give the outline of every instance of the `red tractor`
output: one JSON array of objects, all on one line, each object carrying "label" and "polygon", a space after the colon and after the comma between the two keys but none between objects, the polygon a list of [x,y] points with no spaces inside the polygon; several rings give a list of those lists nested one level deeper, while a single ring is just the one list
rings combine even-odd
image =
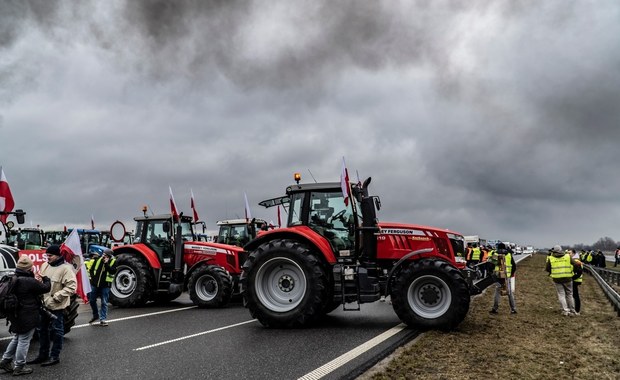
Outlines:
[{"label": "red tractor", "polygon": [[383,297],[390,296],[394,311],[403,322],[412,327],[424,329],[453,329],[464,319],[469,309],[470,295],[479,292],[463,259],[456,254],[465,252],[463,235],[448,230],[419,225],[379,222],[375,212],[381,207],[379,198],[368,194],[369,177],[363,184],[350,184],[351,196],[345,200],[340,182],[300,184],[296,174],[297,183],[288,187],[285,196],[260,202],[264,206],[288,205],[287,227],[264,232],[244,247],[248,254],[240,280],[244,302],[253,317],[258,319],[264,326],[280,328],[306,326],[340,306],[345,310],[360,310],[360,304],[378,301]]},{"label": "red tractor", "polygon": [[184,290],[188,290],[192,302],[200,307],[220,307],[226,305],[237,288],[238,278],[245,255],[241,247],[210,242],[196,241],[191,218],[182,215],[175,221],[171,214],[147,216],[146,211],[144,216],[135,218],[136,226],[133,244],[114,247],[116,257],[117,269],[111,292],[110,303],[122,307],[140,306],[149,301],[169,301],[178,297]]}]

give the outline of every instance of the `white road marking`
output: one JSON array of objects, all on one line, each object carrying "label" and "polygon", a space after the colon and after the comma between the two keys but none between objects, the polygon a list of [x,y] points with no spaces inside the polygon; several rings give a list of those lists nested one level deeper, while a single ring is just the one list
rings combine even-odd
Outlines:
[{"label": "white road marking", "polygon": [[377,336],[355,348],[333,360],[305,375],[299,378],[298,380],[316,380],[323,377],[357,357],[381,343],[398,333],[407,327],[406,325],[402,323]]},{"label": "white road marking", "polygon": [[255,319],[250,320],[231,325],[225,326],[218,328],[186,336],[177,338],[170,340],[153,344],[151,345],[141,347],[133,349],[133,351],[137,351],[144,350],[156,347],[163,345],[172,343],[187,339],[220,331],[231,328],[250,323],[258,321]]},{"label": "white road marking", "polygon": [[[198,307],[196,306],[187,307],[175,309],[149,313],[126,317],[114,319],[107,320],[108,323],[123,321],[133,319],[146,317],[163,314],[186,310]],[[76,325],[71,328],[72,329],[80,328],[85,327],[92,326],[87,323],[86,324]],[[13,336],[6,337],[0,338],[0,341],[11,340]]]}]

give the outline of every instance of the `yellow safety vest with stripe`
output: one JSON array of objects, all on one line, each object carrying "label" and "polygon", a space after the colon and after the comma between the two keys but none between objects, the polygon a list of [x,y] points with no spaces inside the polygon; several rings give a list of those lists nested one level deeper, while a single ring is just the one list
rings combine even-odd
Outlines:
[{"label": "yellow safety vest with stripe", "polygon": [[[507,277],[511,277],[512,271],[512,258],[510,253],[506,253],[504,256],[504,264],[506,268],[506,275]],[[500,264],[500,260],[498,256],[494,270],[495,274],[500,273],[501,269]]]},{"label": "yellow safety vest with stripe", "polygon": [[569,277],[572,278],[573,274],[573,267],[571,263],[571,259],[570,255],[566,254],[561,257],[550,256],[549,258],[551,269],[550,277],[555,279],[556,278],[565,278]]},{"label": "yellow safety vest with stripe", "polygon": [[471,261],[472,260],[480,260],[481,256],[481,252],[479,247],[476,247],[472,249]]},{"label": "yellow safety vest with stripe", "polygon": [[[94,273],[97,273],[97,269],[99,268],[100,264],[103,264],[103,259],[100,258],[95,261],[95,264]],[[111,283],[114,279],[114,274],[107,273],[106,276],[106,282]],[[109,265],[112,266],[113,266],[115,262],[115,258],[113,258],[109,261]],[[100,274],[103,273],[102,271]]]}]

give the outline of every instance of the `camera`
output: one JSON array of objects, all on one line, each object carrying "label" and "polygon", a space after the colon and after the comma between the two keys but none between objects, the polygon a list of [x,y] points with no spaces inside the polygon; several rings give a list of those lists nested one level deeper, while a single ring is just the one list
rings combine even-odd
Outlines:
[{"label": "camera", "polygon": [[58,317],[46,308],[42,306],[41,306],[40,310],[43,315],[48,317],[49,318],[53,320],[56,320]]}]

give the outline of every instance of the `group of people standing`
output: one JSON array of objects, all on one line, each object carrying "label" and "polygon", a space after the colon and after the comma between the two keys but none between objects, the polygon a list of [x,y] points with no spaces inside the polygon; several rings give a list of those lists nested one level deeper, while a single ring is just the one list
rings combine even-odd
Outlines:
[{"label": "group of people standing", "polygon": [[563,316],[575,316],[580,315],[581,307],[581,303],[579,293],[579,287],[583,281],[583,265],[579,255],[573,250],[563,251],[560,245],[555,245],[548,253],[545,269],[549,274],[552,279],[556,289],[557,296],[561,306]]},{"label": "group of people standing", "polygon": [[[73,266],[66,262],[64,253],[59,245],[51,245],[46,250],[47,259],[38,272],[34,269],[32,260],[26,255],[21,255],[18,260],[15,272],[16,279],[13,291],[19,302],[19,307],[15,313],[6,317],[10,324],[9,331],[13,336],[4,353],[0,362],[0,372],[11,373],[15,376],[31,374],[34,370],[25,364],[39,364],[44,367],[59,364],[64,338],[64,309],[68,306],[77,289],[77,281]],[[99,321],[100,326],[107,326],[107,306],[110,288],[115,271],[115,261],[112,249],[106,249],[101,256],[92,257],[85,263],[89,274],[92,290],[88,296],[93,315],[90,324]],[[26,360],[31,339],[38,328],[39,346],[38,356],[31,361]],[[101,312],[97,306],[97,298],[101,298]]]}]

